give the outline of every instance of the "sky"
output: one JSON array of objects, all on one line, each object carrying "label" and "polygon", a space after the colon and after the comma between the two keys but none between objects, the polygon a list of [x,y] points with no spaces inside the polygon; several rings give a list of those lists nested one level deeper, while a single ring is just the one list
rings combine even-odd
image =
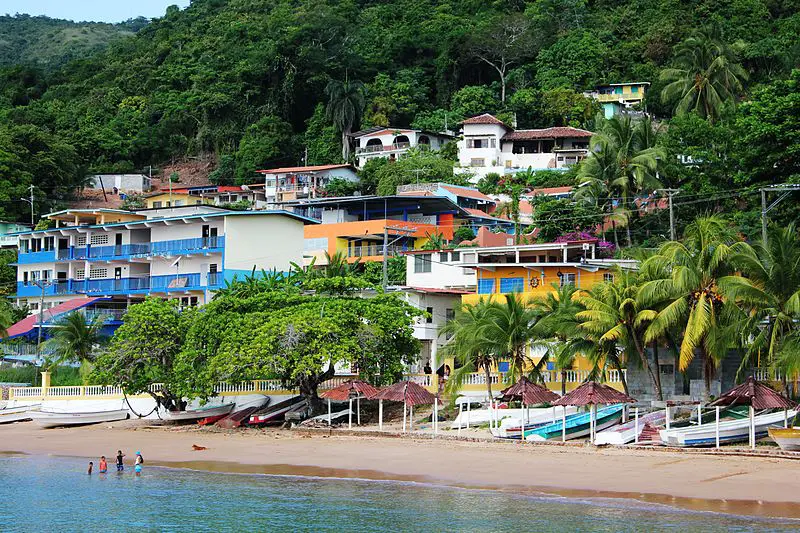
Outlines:
[{"label": "sky", "polygon": [[0,14],[17,14],[44,15],[54,18],[78,21],[119,22],[140,16],[150,18],[162,16],[169,5],[177,5],[182,8],[189,4],[189,0],[0,0]]}]

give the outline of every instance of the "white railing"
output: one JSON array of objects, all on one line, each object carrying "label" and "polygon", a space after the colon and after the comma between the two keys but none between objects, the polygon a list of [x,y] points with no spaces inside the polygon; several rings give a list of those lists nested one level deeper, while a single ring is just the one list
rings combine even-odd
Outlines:
[{"label": "white railing", "polygon": [[120,395],[124,393],[121,387],[96,385],[94,386],[85,386],[85,395],[90,396],[97,396]]},{"label": "white railing", "polygon": [[[620,370],[613,369],[606,372],[608,382],[617,383],[621,382],[620,375]],[[627,379],[627,372],[624,368],[622,371],[622,375]]]},{"label": "white railing", "polygon": [[758,381],[781,381],[781,373],[772,369],[762,367],[760,368],[754,368],[753,373],[753,377]]},{"label": "white railing", "polygon": [[252,381],[246,381],[248,382],[232,383],[219,383],[214,387],[214,391],[218,394],[224,393],[241,392],[253,392],[256,388],[256,382]]},{"label": "white railing", "polygon": [[46,393],[50,396],[79,396],[83,395],[83,387],[79,386],[59,386],[55,387],[49,387]]},{"label": "white railing", "polygon": [[[469,373],[464,378],[463,385],[486,385],[486,376],[485,372]],[[496,373],[491,373],[490,378],[491,384],[497,384],[503,381],[503,377],[502,374]]]},{"label": "white railing", "polygon": [[432,386],[432,375],[428,374],[407,374],[403,377],[408,380],[418,384],[424,387]]},{"label": "white railing", "polygon": [[280,380],[257,380],[257,390],[264,392],[282,391],[287,389]]},{"label": "white railing", "polygon": [[42,387],[16,387],[11,389],[12,395],[15,397],[38,397],[42,396]]}]

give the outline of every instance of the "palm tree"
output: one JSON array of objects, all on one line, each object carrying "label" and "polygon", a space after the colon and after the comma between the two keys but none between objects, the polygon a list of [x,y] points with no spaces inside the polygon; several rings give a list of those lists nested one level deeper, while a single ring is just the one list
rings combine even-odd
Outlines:
[{"label": "palm tree", "polygon": [[[616,351],[616,346],[620,347],[626,361],[639,360],[647,372],[653,384],[658,400],[663,400],[663,395],[658,370],[654,371],[645,351],[644,332],[644,325],[655,317],[656,311],[646,308],[639,297],[640,287],[636,273],[620,270],[616,272],[614,281],[595,285],[589,294],[579,297],[579,301],[585,306],[586,310],[578,313],[577,318],[581,321],[580,328],[589,333],[599,345],[611,344],[602,351],[609,355]],[[627,384],[623,378],[623,382],[627,390]]]},{"label": "palm tree", "polygon": [[447,247],[448,243],[443,234],[437,232],[432,233],[426,233],[426,238],[428,239],[422,247],[422,249],[427,250],[441,250]]},{"label": "palm tree", "polygon": [[[489,342],[489,349],[494,353],[498,360],[509,360],[512,364],[506,381],[514,382],[525,374],[525,370],[531,361],[527,353],[530,343],[537,338],[535,327],[538,316],[532,308],[525,304],[521,296],[516,293],[504,295],[504,300],[500,302],[494,301],[488,304],[489,308],[486,315],[487,321],[481,335]],[[534,365],[533,372],[538,374],[539,367]],[[541,381],[541,377],[536,380]]]},{"label": "palm tree", "polygon": [[365,106],[366,98],[366,88],[362,82],[345,79],[344,81],[331,80],[326,87],[325,92],[328,97],[327,112],[328,117],[340,131],[342,136],[342,157],[345,162],[349,160],[350,154],[350,140],[349,136],[353,128],[360,123]]},{"label": "palm tree", "polygon": [[[659,186],[656,174],[659,159],[663,158],[663,151],[656,146],[656,133],[649,118],[634,123],[629,116],[618,116],[605,121],[600,131],[593,136],[591,142],[592,150],[590,155],[579,171],[579,197],[592,199],[597,204],[607,208],[609,213],[620,219],[621,214],[629,215],[633,208],[633,198],[644,190],[649,190]],[[623,211],[614,213],[614,197],[622,198],[619,206]],[[628,246],[632,245],[630,224],[626,223]]]},{"label": "palm tree", "polygon": [[748,78],[748,74],[739,63],[736,51],[722,40],[718,29],[714,28],[703,31],[698,31],[675,47],[675,68],[664,69],[661,74],[661,80],[667,83],[661,92],[662,101],[675,103],[675,114],[683,115],[693,111],[713,122],[719,119],[725,106],[734,101],[737,95],[743,91],[743,84]]},{"label": "palm tree", "polygon": [[52,347],[55,358],[54,365],[66,362],[81,363],[81,373],[85,382],[91,370],[96,357],[96,351],[103,341],[102,328],[108,319],[108,315],[100,314],[90,320],[81,312],[73,311],[60,320],[53,329],[52,337],[46,341]]},{"label": "palm tree", "polygon": [[716,216],[698,218],[686,228],[684,242],[672,241],[664,243],[656,254],[642,263],[641,270],[650,280],[641,285],[639,297],[644,307],[663,306],[650,317],[651,321],[645,331],[644,342],[651,343],[668,336],[670,329],[677,326],[684,331],[679,352],[679,369],[684,372],[697,353],[702,357],[706,394],[710,395],[710,384],[718,366],[730,348],[737,344],[734,323],[738,309],[731,301],[726,301],[720,289],[728,280],[732,272],[730,257],[734,235],[724,218]]},{"label": "palm tree", "polygon": [[[742,332],[748,341],[749,348],[740,367],[740,372],[749,366],[757,364],[759,355],[764,355],[768,364],[787,363],[787,356],[779,357],[786,339],[797,331],[800,318],[800,239],[795,225],[791,224],[787,227],[770,226],[767,242],[759,242],[752,246],[743,242],[734,244],[731,248],[731,262],[742,275],[729,277],[719,283],[723,293],[748,311],[747,325]],[[788,368],[779,368],[785,380]]]},{"label": "palm tree", "polygon": [[7,304],[0,304],[0,338],[4,338],[8,336],[7,330],[13,323],[11,312]]},{"label": "palm tree", "polygon": [[484,332],[487,326],[489,319],[488,315],[490,306],[486,300],[480,299],[476,305],[465,303],[456,310],[455,317],[440,328],[439,335],[443,335],[450,340],[444,345],[442,353],[453,357],[458,363],[457,367],[452,373],[446,384],[445,390],[452,397],[456,396],[468,374],[480,371],[485,373],[488,398],[492,398],[491,371],[497,362],[490,342],[484,336]]}]

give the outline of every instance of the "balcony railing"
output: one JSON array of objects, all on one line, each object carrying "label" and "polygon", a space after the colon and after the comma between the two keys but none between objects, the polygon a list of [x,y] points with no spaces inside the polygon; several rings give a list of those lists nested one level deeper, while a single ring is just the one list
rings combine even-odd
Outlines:
[{"label": "balcony railing", "polygon": [[171,240],[148,243],[135,243],[123,245],[76,247],[58,250],[57,255],[58,260],[101,260],[128,259],[132,257],[145,257],[155,255],[175,255],[214,252],[220,251],[224,246],[225,240],[224,236]]},{"label": "balcony railing", "polygon": [[[361,245],[349,247],[347,251],[347,257],[358,257],[379,256],[383,254],[383,244],[377,244],[375,245]],[[391,246],[387,246],[387,254],[391,256],[404,250],[403,247],[389,245]]]},{"label": "balcony railing", "polygon": [[357,148],[357,154],[374,153],[389,151],[403,150],[411,147],[411,143],[396,143],[388,145],[373,145]]},{"label": "balcony railing", "polygon": [[49,262],[54,262],[56,258],[56,254],[55,250],[45,250],[47,251],[27,252],[20,252],[18,255],[18,264],[29,264]]}]

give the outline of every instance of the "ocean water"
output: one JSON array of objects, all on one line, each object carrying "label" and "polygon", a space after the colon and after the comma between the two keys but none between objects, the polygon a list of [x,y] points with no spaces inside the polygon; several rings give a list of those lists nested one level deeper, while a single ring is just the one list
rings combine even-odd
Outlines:
[{"label": "ocean water", "polygon": [[685,511],[666,506],[614,499],[571,499],[547,496],[520,496],[502,492],[460,489],[413,483],[265,475],[220,474],[147,466],[138,479],[133,472],[85,475],[85,460],[43,457],[0,457],[0,485],[3,495],[0,505],[0,531],[26,532],[81,531],[172,531],[176,532],[223,531],[352,531],[387,532],[410,531],[440,532],[554,532],[577,531],[607,532],[764,531],[799,531],[800,522],[753,518],[714,513]]}]

